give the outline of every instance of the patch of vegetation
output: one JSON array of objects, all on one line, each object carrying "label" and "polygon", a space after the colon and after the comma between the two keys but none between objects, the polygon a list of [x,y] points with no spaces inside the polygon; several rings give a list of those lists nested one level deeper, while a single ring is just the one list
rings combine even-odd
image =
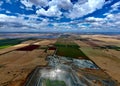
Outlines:
[{"label": "patch of vegetation", "polygon": [[66,47],[75,48],[79,48],[79,46],[75,44],[67,44],[59,43],[55,43],[55,46],[60,47]]},{"label": "patch of vegetation", "polygon": [[57,55],[62,56],[75,58],[82,57],[86,59],[88,59],[88,57],[79,49],[80,47],[75,43],[71,41],[63,41],[61,40],[60,42],[60,40],[56,42],[55,45],[57,48],[56,56]]},{"label": "patch of vegetation", "polygon": [[47,49],[49,47],[47,46],[40,46],[40,49]]},{"label": "patch of vegetation", "polygon": [[60,56],[70,57],[75,58],[82,57],[88,59],[88,58],[80,49],[67,47],[59,47],[56,49],[58,49],[56,54]]},{"label": "patch of vegetation", "polygon": [[120,47],[113,45],[107,45],[99,48],[106,49],[113,49],[119,51],[120,51]]},{"label": "patch of vegetation", "polygon": [[0,46],[0,49],[2,49],[12,46],[10,45],[6,45],[4,46]]},{"label": "patch of vegetation", "polygon": [[4,65],[0,65],[0,68],[4,67]]},{"label": "patch of vegetation", "polygon": [[66,83],[63,81],[56,80],[44,79],[43,83],[44,83],[45,86],[66,86]]},{"label": "patch of vegetation", "polygon": [[15,45],[20,43],[28,39],[3,39],[1,40],[0,41],[0,49],[2,49]]},{"label": "patch of vegetation", "polygon": [[81,47],[77,45],[77,44],[70,40],[66,39],[58,39],[56,43],[55,44],[56,47],[69,47],[74,48],[78,48]]}]

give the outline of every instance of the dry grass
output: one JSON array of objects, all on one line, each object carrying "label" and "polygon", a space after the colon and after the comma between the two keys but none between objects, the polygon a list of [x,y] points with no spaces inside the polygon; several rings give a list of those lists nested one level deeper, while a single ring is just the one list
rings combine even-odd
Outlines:
[{"label": "dry grass", "polygon": [[[32,51],[19,51],[17,50],[16,52],[16,49],[23,47],[27,45],[29,45],[32,43],[30,42],[29,44],[28,40],[26,44],[25,42],[22,44],[18,44],[20,45],[13,46],[7,49],[1,50],[1,52],[9,52],[1,55],[0,56],[0,64],[4,65],[4,67],[1,67],[0,70],[0,86],[23,86],[21,85],[25,80],[27,76],[35,67],[39,65],[43,66],[47,65],[47,61],[45,60],[46,56],[51,55],[55,52],[53,50],[46,53],[44,49],[36,49]],[[42,43],[39,42],[42,47],[44,45],[48,45],[55,42],[52,40],[43,40]],[[10,52],[7,51],[12,51]]]},{"label": "dry grass", "polygon": [[[120,56],[119,58],[120,54],[120,51],[118,51],[111,49],[105,49],[93,48],[90,46],[85,47],[83,43],[79,42],[75,42],[82,46],[81,49],[88,57],[92,60],[102,69],[107,73],[113,78],[119,82],[120,82]],[[92,35],[91,36],[89,35],[84,35],[80,37],[87,38],[103,41],[102,42],[104,44],[108,44],[108,43],[113,45],[118,46],[119,43],[120,45],[120,40],[118,40],[110,36],[94,35],[96,36]],[[92,41],[95,42],[100,45],[102,45],[101,42],[98,41]]]}]

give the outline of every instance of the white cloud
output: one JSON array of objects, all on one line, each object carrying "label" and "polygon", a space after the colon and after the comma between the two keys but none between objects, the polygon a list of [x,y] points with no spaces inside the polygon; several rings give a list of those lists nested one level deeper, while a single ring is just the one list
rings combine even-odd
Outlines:
[{"label": "white cloud", "polygon": [[103,21],[103,18],[97,18],[93,17],[89,17],[85,19],[87,20],[85,21],[92,21],[96,22]]},{"label": "white cloud", "polygon": [[90,29],[91,27],[93,31],[94,28],[97,28],[101,30],[102,31],[106,30],[104,31],[111,31],[109,30],[116,31],[120,31],[120,26],[119,28],[120,22],[120,13],[113,14],[111,13],[107,13],[103,15],[107,16],[105,18],[101,18],[91,17],[86,18],[86,21],[84,22],[88,22],[91,26]]},{"label": "white cloud", "polygon": [[11,13],[11,12],[7,10],[6,13]]},{"label": "white cloud", "polygon": [[72,8],[73,5],[70,0],[53,0],[49,2],[49,6],[56,6],[60,9],[68,10]]},{"label": "white cloud", "polygon": [[111,19],[115,18],[114,17],[114,15],[110,13],[109,12],[106,16],[106,18]]},{"label": "white cloud", "polygon": [[[93,12],[97,10],[98,9],[102,8],[103,5],[105,0],[85,0],[79,0],[74,4],[71,3],[70,0],[54,0],[50,1],[46,0],[29,0],[32,2],[28,2],[28,0],[21,0],[21,2],[26,6],[21,7],[22,9],[29,8],[33,9],[32,8],[33,5],[36,5],[38,10],[37,10],[35,15],[24,15],[18,14],[18,16],[9,16],[4,14],[0,14],[0,28],[5,29],[9,28],[7,27],[14,29],[15,27],[16,31],[18,29],[25,29],[32,30],[30,29],[42,30],[53,30],[55,31],[62,30],[66,31],[64,30],[91,30],[91,31],[95,29],[96,30],[100,29],[102,30],[106,29],[109,31],[110,29],[114,30],[115,28],[116,30],[120,29],[120,27],[118,27],[120,24],[120,13],[114,14],[111,12],[104,14],[105,16],[105,18],[93,17],[89,17],[84,20],[71,20],[71,22],[62,22],[57,23],[54,19],[52,20],[51,21],[48,17],[57,17],[55,18],[58,22],[60,19],[61,18],[65,17],[73,19],[83,17],[83,16]],[[119,4],[117,3],[112,6],[113,10],[115,8],[118,8]],[[48,16],[46,17],[45,19],[41,17],[38,17],[42,15],[44,16]],[[67,10],[67,12],[62,12],[61,9]],[[46,11],[45,9],[46,5],[48,7],[49,7]],[[10,12],[5,11],[8,13]],[[48,26],[51,25],[51,27]],[[67,13],[68,12],[70,13]],[[62,16],[63,15],[65,16]],[[51,28],[52,26],[52,29]]]},{"label": "white cloud", "polygon": [[58,8],[57,6],[52,6],[47,10],[46,10],[42,8],[36,11],[37,14],[40,15],[51,17],[59,17],[62,13]]},{"label": "white cloud", "polygon": [[88,2],[86,2],[83,4],[76,3],[73,7],[73,9],[69,11],[69,13],[65,15],[72,19],[78,18],[93,12],[97,10],[98,9],[102,8],[102,7],[104,4],[105,0],[88,0]]},{"label": "white cloud", "polygon": [[8,16],[4,14],[0,14],[0,22],[5,22],[10,21],[11,22],[16,20],[18,18],[14,16]]},{"label": "white cloud", "polygon": [[25,9],[25,7],[21,5],[20,7],[21,9]]},{"label": "white cloud", "polygon": [[84,4],[85,3],[89,1],[87,0],[78,0],[78,4]]},{"label": "white cloud", "polygon": [[116,3],[111,6],[112,8],[111,12],[116,11],[117,11],[120,6],[120,1]]},{"label": "white cloud", "polygon": [[111,7],[116,8],[118,8],[120,5],[120,1],[116,3],[111,6]]},{"label": "white cloud", "polygon": [[[40,18],[41,21],[37,21],[37,19],[40,19],[35,15],[26,15],[28,16],[24,15],[13,16],[9,16],[5,14],[0,14],[0,31],[23,31],[27,30],[28,31],[32,31],[33,29],[37,31],[46,29],[47,28],[49,27],[47,26],[50,22],[49,23],[49,19],[44,19]],[[28,19],[27,20],[23,18],[28,17]]]},{"label": "white cloud", "polygon": [[47,6],[48,2],[48,0],[28,0],[31,2],[35,5],[38,6],[43,6],[43,7]]},{"label": "white cloud", "polygon": [[26,0],[20,0],[22,4],[26,6],[27,8],[31,8],[33,5],[30,1]]},{"label": "white cloud", "polygon": [[115,0],[107,0],[105,3],[105,5],[109,4]]},{"label": "white cloud", "polygon": [[[32,9],[33,3],[28,0],[20,0],[22,4],[25,5],[23,6],[22,5],[20,6],[21,9],[26,9],[26,10],[34,10]],[[25,6],[25,7],[24,6]]]},{"label": "white cloud", "polygon": [[[70,25],[70,24],[69,22],[65,23],[67,22],[58,23],[54,22],[51,23],[49,19],[47,18],[41,19],[43,18],[39,19],[42,21],[39,21],[35,20],[39,18],[35,15],[28,15],[30,16],[26,15],[28,16],[24,15],[18,15],[18,17],[16,16],[9,16],[4,14],[0,14],[0,31],[29,31],[33,30],[38,31],[64,31],[68,30],[72,30],[76,29],[72,27],[74,27],[74,25]],[[49,27],[48,25],[50,24],[54,26],[53,27]],[[30,18],[26,20],[25,18],[24,20],[24,17],[28,17]],[[9,30],[8,28],[9,26]]]},{"label": "white cloud", "polygon": [[[37,5],[35,6],[39,9],[35,12],[39,15],[42,15],[50,17],[55,17],[53,16],[57,17],[61,17],[60,16],[62,13],[65,17],[73,19],[82,17],[83,16],[93,12],[97,10],[98,9],[102,8],[103,4],[104,6],[105,0],[77,0],[79,1],[75,3],[77,4],[72,4],[71,0],[50,0],[52,1],[46,0],[30,0],[30,2],[35,5]],[[28,2],[25,0],[23,0],[23,3],[28,5],[32,5],[30,3],[28,4],[27,4]],[[67,10],[69,12],[61,12],[61,9]],[[42,7],[49,7],[48,10],[46,10]],[[29,7],[31,6],[26,6]]]},{"label": "white cloud", "polygon": [[0,7],[3,3],[3,1],[0,1]]},{"label": "white cloud", "polygon": [[[78,22],[78,20],[74,20],[70,22],[62,22],[60,23],[54,22],[50,23],[52,22],[47,18],[45,19],[40,18],[41,21],[37,21],[36,19],[38,19],[37,15],[28,15],[30,16],[22,15],[18,15],[18,17],[14,16],[9,16],[4,14],[0,14],[0,27],[1,27],[0,31],[4,30],[4,31],[6,30],[7,31],[8,26],[10,31],[11,30],[22,31],[26,30],[29,31],[30,31],[34,29],[36,31],[64,31],[90,31],[90,30],[92,31],[97,30],[95,31],[99,30],[103,31],[116,30],[120,29],[118,26],[120,23],[120,14],[112,14],[113,18],[111,17],[107,17],[110,15],[108,15],[104,18],[100,18],[92,17],[86,18],[86,21],[82,21],[81,23],[80,19]],[[50,24],[54,26],[53,27],[49,27],[48,25]],[[24,17],[28,17],[30,19],[24,19]],[[90,22],[91,21],[93,22]]]},{"label": "white cloud", "polygon": [[[47,2],[49,1],[45,0],[44,3],[47,3],[43,6],[49,6],[48,10],[46,10],[43,8],[38,9],[36,12],[38,15],[42,15],[50,17],[61,17],[59,16],[63,13],[60,11],[62,9],[67,10],[71,9],[73,4],[72,4],[70,0],[54,0]],[[39,1],[39,3],[38,3],[41,7],[43,5],[39,4],[40,3],[43,3],[43,1]],[[31,0],[32,2],[34,1],[32,0]]]},{"label": "white cloud", "polygon": [[49,20],[47,19],[43,19],[39,25],[43,27],[48,25],[49,24]]},{"label": "white cloud", "polygon": [[[3,23],[3,26],[9,27],[9,26],[14,28],[14,26],[18,26],[20,27],[27,26],[28,21],[23,19],[25,18],[20,16],[19,17],[15,16],[9,16],[4,14],[0,14],[0,23]],[[17,21],[16,22],[16,20],[17,20]],[[19,25],[20,25],[21,26],[19,26]],[[29,26],[30,26],[30,25],[29,24]],[[5,29],[6,29],[6,28],[5,27]]]}]

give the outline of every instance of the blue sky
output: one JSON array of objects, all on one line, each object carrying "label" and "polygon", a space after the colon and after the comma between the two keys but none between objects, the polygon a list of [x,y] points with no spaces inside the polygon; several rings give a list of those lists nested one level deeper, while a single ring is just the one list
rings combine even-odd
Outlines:
[{"label": "blue sky", "polygon": [[120,1],[118,0],[0,0],[0,32],[120,32],[120,26],[119,28],[120,22]]}]

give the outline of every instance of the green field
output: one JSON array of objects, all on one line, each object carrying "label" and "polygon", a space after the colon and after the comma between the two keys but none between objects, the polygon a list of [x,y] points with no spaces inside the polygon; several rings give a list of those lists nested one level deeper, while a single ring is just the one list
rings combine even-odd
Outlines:
[{"label": "green field", "polygon": [[57,55],[62,56],[75,58],[82,57],[85,59],[88,59],[88,57],[81,51],[79,46],[75,43],[74,42],[69,40],[66,40],[62,39],[64,40],[61,39],[59,40],[55,43],[55,45],[57,48],[56,56]]},{"label": "green field", "polygon": [[56,80],[44,79],[43,82],[44,86],[66,86],[66,83],[63,81]]},{"label": "green field", "polygon": [[9,47],[20,43],[26,40],[27,39],[4,39],[0,40],[0,49],[8,48]]}]

